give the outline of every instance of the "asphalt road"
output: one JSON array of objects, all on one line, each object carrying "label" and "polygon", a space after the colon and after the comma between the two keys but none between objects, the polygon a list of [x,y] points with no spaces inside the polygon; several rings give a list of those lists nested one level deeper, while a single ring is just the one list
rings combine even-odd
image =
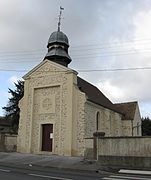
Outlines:
[{"label": "asphalt road", "polygon": [[0,166],[0,180],[49,180],[71,180],[98,180],[102,178],[102,177],[103,176],[98,173],[94,172],[76,171],[67,170],[50,168],[31,167],[25,168],[21,167],[14,167]]},{"label": "asphalt road", "polygon": [[3,164],[5,165],[0,164],[0,180],[151,180],[151,175],[147,175],[129,174],[118,174],[120,173],[115,174],[105,173],[107,174],[102,174],[94,172],[88,171],[80,171],[63,169],[51,168],[44,167],[30,166],[25,165],[23,166],[10,166]]}]

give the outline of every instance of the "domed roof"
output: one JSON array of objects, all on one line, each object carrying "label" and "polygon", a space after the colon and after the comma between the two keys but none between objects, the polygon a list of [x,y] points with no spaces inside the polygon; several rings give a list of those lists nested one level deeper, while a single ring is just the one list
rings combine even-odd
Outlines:
[{"label": "domed roof", "polygon": [[46,54],[45,58],[48,59],[50,59],[48,58],[54,56],[58,57],[62,57],[67,58],[69,63],[71,62],[71,58],[70,57],[66,51],[63,50],[65,49],[59,48],[54,48],[52,49]]},{"label": "domed roof", "polygon": [[53,32],[50,36],[48,42],[47,46],[48,50],[48,52],[45,57],[44,60],[47,59],[51,61],[53,61],[60,64],[66,66],[66,68],[71,61],[71,59],[69,55],[68,54],[69,43],[68,40],[67,36],[58,28],[58,31]]},{"label": "domed roof", "polygon": [[53,32],[50,36],[49,41],[48,39],[48,44],[57,43],[55,42],[62,43],[63,43],[67,45],[68,46],[69,46],[69,42],[67,36],[61,31],[57,31]]}]

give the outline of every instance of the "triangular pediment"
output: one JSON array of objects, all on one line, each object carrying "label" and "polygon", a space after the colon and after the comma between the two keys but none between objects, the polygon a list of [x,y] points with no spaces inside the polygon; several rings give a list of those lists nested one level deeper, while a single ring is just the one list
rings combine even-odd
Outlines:
[{"label": "triangular pediment", "polygon": [[76,74],[77,74],[77,72],[67,67],[61,65],[57,63],[53,62],[49,60],[45,60],[43,61],[39,64],[36,66],[26,74],[23,77],[23,79],[28,79],[26,78],[33,77],[44,76],[53,74],[57,73],[72,72]]}]

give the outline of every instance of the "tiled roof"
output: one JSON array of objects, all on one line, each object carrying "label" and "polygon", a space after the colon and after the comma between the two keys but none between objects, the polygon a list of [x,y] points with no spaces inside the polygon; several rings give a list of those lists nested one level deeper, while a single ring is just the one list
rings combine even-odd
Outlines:
[{"label": "tiled roof", "polygon": [[97,104],[109,109],[119,113],[122,114],[121,111],[119,111],[113,103],[101,92],[98,88],[91,84],[79,77],[77,77],[77,84],[80,90],[85,93],[89,101],[90,101]]},{"label": "tiled roof", "polygon": [[133,120],[134,118],[136,108],[137,104],[136,100],[135,102],[131,102],[123,103],[114,104],[116,107],[120,112],[125,114],[122,119],[125,120]]}]

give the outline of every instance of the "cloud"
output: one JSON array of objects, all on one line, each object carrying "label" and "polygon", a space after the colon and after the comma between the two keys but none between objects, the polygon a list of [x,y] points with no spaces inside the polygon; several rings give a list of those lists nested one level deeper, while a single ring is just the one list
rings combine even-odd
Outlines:
[{"label": "cloud", "polygon": [[150,10],[146,12],[139,12],[135,18],[134,17],[134,22],[136,29],[135,33],[135,37],[150,38],[151,38],[151,34],[150,33],[151,29],[151,25],[150,21],[151,17],[151,10]]},{"label": "cloud", "polygon": [[[147,67],[151,66],[150,55],[150,43],[149,39],[151,30],[151,0],[107,0],[103,1],[97,0],[92,1],[84,0],[60,0],[44,0],[13,0],[13,2],[9,0],[0,0],[0,24],[1,28],[0,35],[0,45],[4,50],[6,52],[0,54],[0,62],[1,68],[8,69],[31,69],[35,60],[37,63],[41,62],[47,50],[47,41],[51,33],[57,29],[57,19],[60,5],[64,7],[63,18],[61,24],[61,30],[68,35],[70,45],[69,52],[72,59],[71,68],[75,69],[110,69],[136,67]],[[106,95],[114,101],[125,101],[138,100],[144,103],[149,101],[151,105],[151,99],[149,90],[151,87],[150,83],[151,72],[148,70],[138,70],[136,71],[96,72],[84,73],[80,73],[81,76],[92,83],[99,86],[100,90]],[[12,84],[18,80],[17,76],[12,74],[8,81]],[[22,53],[18,53],[18,51],[22,51]]]},{"label": "cloud", "polygon": [[151,72],[147,70],[146,71],[148,72],[140,71],[142,70],[134,72],[129,71],[118,73],[114,72],[116,73],[109,74],[113,76],[112,77],[106,78],[104,78],[104,81],[101,81],[97,84],[101,91],[103,91],[113,102],[117,102],[122,101],[120,102],[128,101],[132,101],[136,100],[142,102],[146,102],[151,101],[150,93],[150,89],[149,78],[151,76]]},{"label": "cloud", "polygon": [[110,83],[109,81],[105,81],[105,82],[98,84],[98,86],[101,90],[108,98],[113,100],[114,101],[118,101],[126,97],[124,97],[124,92],[122,91],[123,90],[119,88],[121,87],[117,87],[111,84]]},{"label": "cloud", "polygon": [[151,17],[151,8],[150,11],[145,12],[141,12],[135,17],[134,22],[136,28],[135,33],[135,38],[138,39],[136,38],[140,37],[140,39],[138,43],[134,44],[134,46],[137,51],[142,58],[144,58],[145,61],[141,63],[149,65],[151,65],[151,63],[150,59],[147,59],[147,57],[151,57],[151,32],[150,34],[151,30],[151,25],[150,21]]},{"label": "cloud", "polygon": [[[107,69],[116,69],[117,68],[151,67],[151,35],[150,35],[150,31],[151,31],[151,22],[150,22],[150,18],[151,18],[151,9],[145,8],[144,9],[143,8],[138,11],[136,13],[133,13],[133,15],[130,21],[132,23],[133,26],[129,26],[130,27],[131,36],[132,36],[131,39],[128,38],[128,32],[127,31],[129,29],[125,27],[125,30],[119,31],[123,33],[125,40],[127,39],[127,42],[126,41],[124,42],[123,39],[121,38],[122,34],[121,35],[120,34],[116,36],[113,32],[113,38],[116,40],[117,44],[120,44],[121,45],[116,47],[116,44],[114,45],[114,48],[111,48],[108,50],[108,54],[111,54],[112,53],[115,54],[115,57],[110,56],[110,59],[108,60],[108,66]],[[124,102],[124,101],[133,101],[133,100],[138,100],[141,103],[141,107],[144,107],[144,106],[148,109],[144,111],[144,108],[143,108],[143,112],[149,111],[149,102],[151,103],[150,88],[151,88],[150,82],[151,70],[136,70],[136,71],[117,71],[117,72],[106,72],[106,74],[105,73],[100,73],[100,76],[97,76],[98,81],[96,81],[96,85],[98,85],[100,89],[101,90],[104,92],[107,96],[110,97],[113,102],[121,101]],[[116,54],[121,54],[123,53],[124,55],[116,56]],[[124,35],[124,33],[126,33],[127,37]],[[111,37],[112,35],[111,33],[109,33]],[[147,105],[145,106],[145,103],[147,103]],[[117,27],[118,25],[116,24],[117,25],[116,28],[118,29]],[[100,65],[100,69],[102,69]],[[137,8],[134,11],[135,12]],[[123,15],[123,13],[120,14]],[[123,24],[125,21],[123,21]],[[125,23],[128,24],[128,22]],[[114,52],[117,52],[117,53],[114,53]],[[151,108],[151,105],[150,105],[150,108]]]}]

